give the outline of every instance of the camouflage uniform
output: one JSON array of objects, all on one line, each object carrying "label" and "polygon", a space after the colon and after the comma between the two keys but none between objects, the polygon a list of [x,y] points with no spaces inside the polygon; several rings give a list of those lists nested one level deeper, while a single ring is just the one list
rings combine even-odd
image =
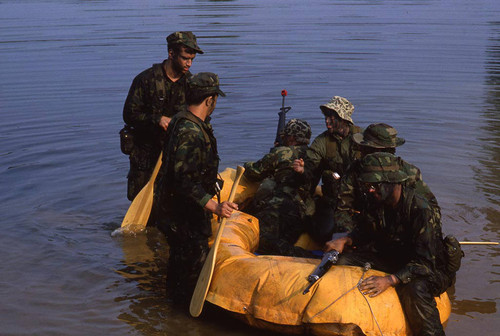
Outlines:
[{"label": "camouflage uniform", "polygon": [[[436,215],[432,204],[415,190],[414,185],[407,183],[408,177],[400,168],[400,159],[389,153],[373,153],[362,158],[359,179],[361,183],[376,184],[383,182],[402,184],[401,198],[395,208],[374,202],[368,196],[365,201],[372,212],[366,218],[364,209],[357,219],[355,227],[348,233],[357,249],[343,252],[337,264],[346,265],[362,266],[369,261],[373,268],[395,275],[401,282],[396,288],[411,329],[415,335],[444,335],[434,297],[444,292],[452,283],[455,274],[450,274],[446,269],[446,256],[443,242],[440,219]],[[360,185],[360,193],[367,189]]]},{"label": "camouflage uniform", "polygon": [[[304,161],[304,174],[306,179],[311,187],[315,188],[321,178],[322,184],[321,188],[323,196],[316,200],[316,212],[314,216],[310,218],[309,230],[312,237],[319,242],[323,242],[329,239],[335,228],[333,220],[333,212],[335,207],[339,185],[339,179],[333,174],[336,173],[342,176],[353,161],[360,157],[360,153],[352,140],[352,135],[361,131],[360,127],[353,124],[351,116],[354,110],[354,106],[346,99],[341,97],[336,96],[328,103],[320,106],[326,117],[329,113],[334,112],[342,119],[349,122],[350,125],[349,134],[343,138],[336,134],[330,134],[328,130],[316,137],[306,154]],[[313,188],[310,193],[315,193]]]},{"label": "camouflage uniform", "polygon": [[[165,73],[166,59],[162,63],[156,64],[142,72],[134,78],[124,105],[123,118],[126,124],[132,128],[134,146],[130,154],[130,169],[128,175],[128,187],[127,196],[129,200],[133,200],[149,179],[162,148],[166,132],[158,125],[162,116],[172,117],[184,108],[185,102],[186,78],[192,74],[188,72],[174,83]],[[197,46],[195,36],[190,32],[174,32],[166,38],[169,45],[180,44],[190,47],[199,53],[204,53]]]},{"label": "camouflage uniform", "polygon": [[[363,208],[364,204],[361,196],[356,194],[360,191],[359,179],[362,169],[360,160],[356,160],[349,168],[340,181],[339,196],[338,194],[337,205],[334,216],[334,220],[337,226],[337,230],[341,232],[352,229],[355,218]],[[405,143],[405,139],[397,137],[397,131],[392,127],[386,124],[380,123],[369,125],[363,133],[358,133],[353,135],[353,140],[361,146],[369,147],[376,151],[381,150],[392,149]],[[426,183],[422,179],[420,170],[415,166],[399,158],[398,159],[399,165],[408,177],[407,184],[415,189],[418,194],[426,198],[431,205],[436,217],[440,220],[441,216],[437,200]]]},{"label": "camouflage uniform", "polygon": [[[219,159],[216,142],[209,119],[203,121],[186,109],[182,112],[174,116],[167,130],[167,139],[164,150],[162,167],[155,185],[155,197],[154,204],[156,223],[160,230],[166,234],[170,249],[168,266],[167,289],[175,302],[184,303],[191,298],[199,274],[208,253],[208,238],[212,235],[211,226],[212,213],[204,208],[208,201],[216,194],[215,185],[217,178]],[[188,80],[189,90],[201,90],[207,87],[213,89],[214,93],[223,94],[218,87],[218,78],[214,73],[199,73]],[[208,80],[212,81],[215,78],[217,82],[207,84]]]},{"label": "camouflage uniform", "polygon": [[265,180],[265,184],[274,186],[266,192],[262,192],[260,188],[255,196],[249,212],[259,218],[260,235],[258,252],[264,254],[272,254],[303,257],[312,255],[306,251],[293,245],[304,230],[303,221],[308,206],[312,201],[308,189],[304,184],[303,176],[294,172],[292,165],[294,160],[299,158],[304,157],[311,134],[311,130],[307,122],[297,119],[291,119],[285,127],[284,136],[292,135],[300,145],[286,146],[280,146],[275,148],[258,161],[245,163],[245,177],[253,181],[260,181]]}]

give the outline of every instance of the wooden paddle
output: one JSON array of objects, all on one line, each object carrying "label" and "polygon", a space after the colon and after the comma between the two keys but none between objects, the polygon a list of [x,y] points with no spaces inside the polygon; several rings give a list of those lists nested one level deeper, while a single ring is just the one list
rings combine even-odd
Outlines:
[{"label": "wooden paddle", "polygon": [[[220,242],[227,218],[223,218],[219,226],[215,239],[205,262],[199,276],[190,304],[190,314],[194,317],[198,317],[201,313],[208,292],[214,269],[218,248]],[[245,170],[241,165],[237,167],[236,175],[229,197],[228,202],[232,202],[234,198],[239,182]]]},{"label": "wooden paddle", "polygon": [[121,227],[122,231],[135,232],[143,230],[146,226],[151,212],[153,201],[154,183],[162,163],[162,152],[160,155],[152,173],[150,180],[148,182],[141,190],[134,199],[131,204],[122,222]]}]

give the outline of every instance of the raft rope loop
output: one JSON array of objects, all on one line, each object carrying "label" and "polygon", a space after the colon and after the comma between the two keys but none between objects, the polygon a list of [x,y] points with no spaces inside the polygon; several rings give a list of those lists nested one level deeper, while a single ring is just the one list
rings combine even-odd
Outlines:
[{"label": "raft rope loop", "polygon": [[367,304],[370,310],[370,312],[374,320],[381,335],[382,336],[384,336],[382,331],[377,320],[370,304],[367,298],[366,297],[362,292],[359,287],[359,286],[361,283],[364,275],[366,271],[368,271],[371,267],[370,263],[366,262],[364,267],[364,271],[362,276],[356,287],[357,287],[359,292],[360,292]]},{"label": "raft rope loop", "polygon": [[363,268],[363,272],[359,280],[356,285],[349,289],[344,293],[323,309],[311,317],[310,320],[314,319],[316,316],[322,313],[326,310],[343,297],[356,288],[357,288],[365,300],[370,310],[372,317],[376,324],[381,336],[384,336],[370,304],[366,297],[359,288],[360,284],[363,282],[366,272],[371,269],[371,264],[367,262],[364,266]]}]

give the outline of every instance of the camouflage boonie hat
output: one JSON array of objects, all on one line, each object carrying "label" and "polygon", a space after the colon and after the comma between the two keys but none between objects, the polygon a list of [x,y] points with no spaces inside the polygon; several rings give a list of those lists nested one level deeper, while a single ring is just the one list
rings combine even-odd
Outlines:
[{"label": "camouflage boonie hat", "polygon": [[409,179],[405,172],[401,171],[400,158],[392,154],[384,152],[378,152],[367,155],[361,159],[361,173],[358,179],[362,182],[375,183],[385,182],[394,183],[399,183]]},{"label": "camouflage boonie hat", "polygon": [[357,133],[353,135],[353,140],[358,144],[364,146],[375,148],[394,148],[403,145],[405,142],[405,138],[397,137],[397,133],[396,129],[391,126],[384,123],[378,123],[376,124],[371,124],[365,129],[363,133]]},{"label": "camouflage boonie hat", "polygon": [[178,31],[180,32],[175,32],[166,37],[167,43],[168,45],[181,44],[182,44],[192,49],[196,52],[200,54],[204,53],[198,45],[196,40],[196,36],[190,31]]},{"label": "camouflage boonie hat", "polygon": [[209,72],[200,72],[189,77],[187,81],[190,90],[209,93],[216,93],[224,97],[226,96],[223,91],[219,87],[219,79],[217,75],[213,73]]},{"label": "camouflage boonie hat", "polygon": [[333,111],[342,119],[347,121],[353,124],[353,120],[352,120],[351,116],[354,110],[354,106],[345,98],[338,96],[334,96],[328,103],[320,105],[320,108],[324,115],[327,116],[331,115]]},{"label": "camouflage boonie hat", "polygon": [[299,119],[291,119],[285,127],[284,132],[285,136],[289,135],[293,136],[298,143],[303,144],[308,144],[310,140],[312,134],[310,125],[306,121]]}]

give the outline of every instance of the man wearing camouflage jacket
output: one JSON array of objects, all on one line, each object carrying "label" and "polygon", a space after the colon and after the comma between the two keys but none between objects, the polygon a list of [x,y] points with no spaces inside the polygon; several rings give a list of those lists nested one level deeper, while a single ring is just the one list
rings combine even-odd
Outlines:
[{"label": "man wearing camouflage jacket", "polygon": [[155,187],[154,207],[156,214],[156,225],[166,235],[169,246],[169,259],[167,267],[167,291],[174,302],[183,305],[189,303],[199,275],[209,250],[208,239],[212,235],[211,224],[212,213],[228,218],[237,207],[236,203],[226,202],[219,203],[212,199],[216,193],[216,188],[219,160],[216,141],[210,122],[210,117],[215,108],[218,96],[226,96],[219,88],[219,80],[216,74],[206,72],[196,74],[188,79],[188,88],[186,96],[187,108],[174,116],[167,130],[167,138],[163,151],[163,163]]},{"label": "man wearing camouflage jacket", "polygon": [[293,246],[304,229],[303,222],[308,207],[313,201],[309,192],[309,188],[305,185],[303,176],[293,171],[292,164],[294,160],[305,156],[311,136],[311,128],[306,121],[298,119],[291,119],[284,128],[284,145],[275,148],[258,161],[245,163],[245,177],[252,181],[262,181],[266,179],[266,185],[272,183],[273,187],[268,189],[267,193],[259,189],[254,198],[249,212],[259,219],[260,235],[258,253],[264,254],[308,257],[313,256],[302,248]]},{"label": "man wearing camouflage jacket", "polygon": [[[363,206],[362,201],[362,196],[355,194],[360,191],[359,183],[359,176],[361,173],[361,167],[360,160],[356,160],[351,165],[340,181],[339,193],[334,218],[338,232],[341,232],[352,229],[353,223]],[[405,143],[405,139],[398,137],[396,129],[391,126],[384,123],[376,123],[368,126],[363,133],[357,133],[353,135],[354,142],[358,144],[362,157],[368,154],[378,152],[386,152],[395,154],[396,147],[403,145]],[[441,218],[440,211],[437,200],[426,183],[422,180],[422,176],[419,168],[401,159],[401,168],[408,177],[406,183],[414,187],[417,193],[425,197],[432,205],[438,219]]]},{"label": "man wearing camouflage jacket", "polygon": [[191,75],[189,69],[197,53],[203,54],[197,43],[195,35],[190,31],[172,33],[167,37],[168,51],[168,58],[159,64],[155,64],[150,68],[140,73],[133,81],[124,105],[123,116],[127,130],[133,135],[133,146],[130,152],[130,169],[128,175],[128,186],[127,197],[132,201],[148,181],[160,153],[165,136],[165,132],[172,117],[184,108],[185,102],[186,78]]},{"label": "man wearing camouflage jacket", "polygon": [[309,218],[309,232],[312,237],[319,242],[326,242],[336,230],[333,220],[333,215],[336,204],[340,177],[343,176],[349,165],[361,155],[353,142],[352,135],[361,131],[360,127],[353,124],[352,115],[355,107],[344,97],[334,96],[329,102],[319,106],[325,118],[327,130],[316,137],[303,159],[295,160],[294,165],[295,171],[304,174],[307,181],[312,188],[312,194],[320,179],[322,180],[322,197],[316,200],[315,216]]},{"label": "man wearing camouflage jacket", "polygon": [[[391,286],[396,289],[413,334],[421,336],[444,335],[434,297],[443,293],[453,282],[456,271],[450,273],[443,239],[440,220],[433,209],[438,205],[433,205],[415,190],[414,185],[407,183],[408,177],[402,169],[401,159],[389,153],[380,152],[367,155],[360,161],[359,188],[366,206],[362,211],[353,228],[345,235],[326,242],[325,251],[335,250],[341,253],[337,265],[363,266],[368,262],[374,268],[390,274],[386,276],[370,276],[359,285],[364,295],[375,297]],[[369,217],[364,216],[366,212],[371,212]]]}]

